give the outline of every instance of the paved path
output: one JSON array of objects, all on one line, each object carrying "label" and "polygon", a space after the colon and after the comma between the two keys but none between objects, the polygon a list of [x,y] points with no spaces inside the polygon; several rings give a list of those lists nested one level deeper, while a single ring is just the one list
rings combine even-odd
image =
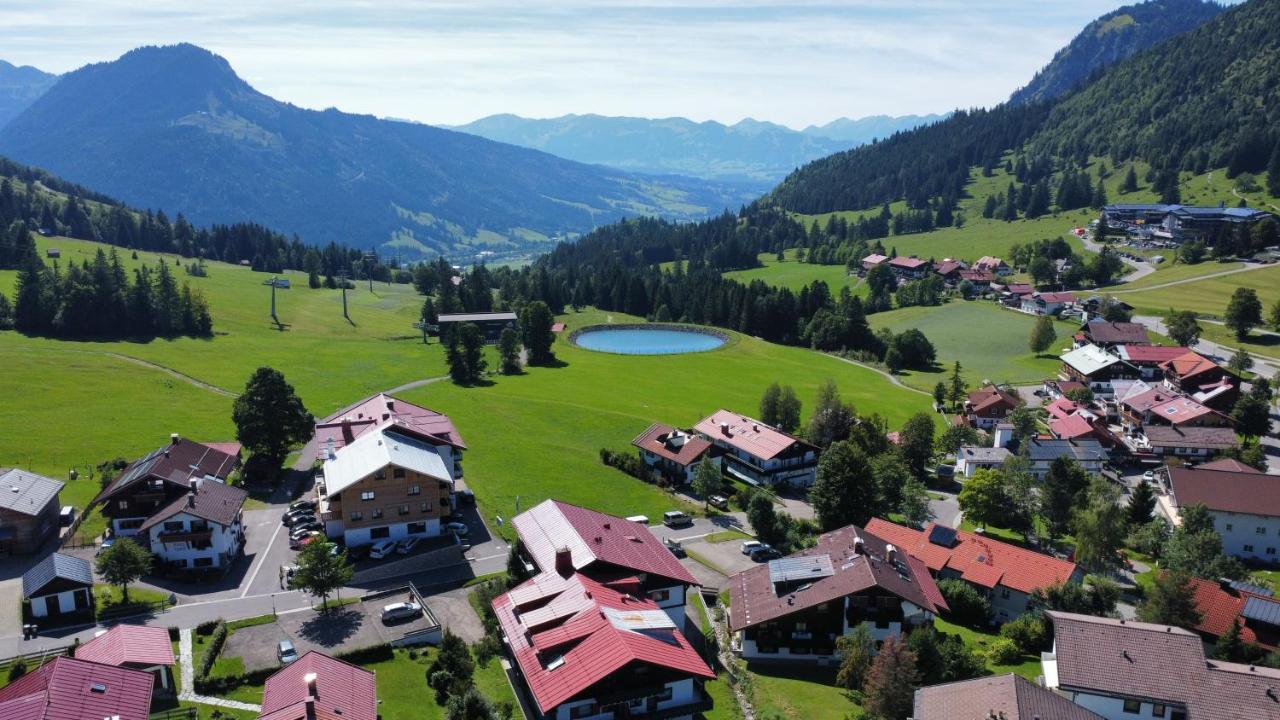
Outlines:
[{"label": "paved path", "polygon": [[[1121,283],[1129,283],[1151,274],[1156,271],[1155,267],[1150,263],[1143,261],[1134,261],[1121,256],[1122,261],[1132,268],[1133,271],[1121,279]],[[1091,235],[1087,233],[1080,238],[1085,248],[1090,251],[1096,253],[1101,253],[1102,245],[1093,241]]]},{"label": "paved path", "polygon": [[238,394],[205,382],[174,369],[132,356],[111,352],[104,352],[105,355],[160,371],[173,377],[205,390],[227,397],[236,398]]},{"label": "paved path", "polygon": [[192,629],[184,628],[179,630],[179,656],[181,684],[178,700],[254,712],[261,712],[261,705],[247,703],[215,697],[197,695],[194,690],[194,673],[192,639]]},{"label": "paved path", "polygon": [[392,395],[425,386],[434,383],[449,379],[449,375],[441,376],[412,381],[390,389],[383,391],[385,394]]},{"label": "paved path", "polygon": [[[1245,267],[1202,275],[1190,278],[1126,290],[1116,290],[1110,291],[1112,295],[1142,292],[1196,282],[1207,279],[1230,275],[1264,268],[1270,266],[1260,263],[1246,263]],[[1131,282],[1132,278],[1125,278],[1125,282]]]},{"label": "paved path", "polygon": [[885,377],[893,384],[901,388],[929,397],[932,402],[933,397],[931,393],[907,385],[901,382],[898,377],[888,372],[872,366],[833,354],[827,353],[829,356],[850,364],[858,366],[875,372]]}]

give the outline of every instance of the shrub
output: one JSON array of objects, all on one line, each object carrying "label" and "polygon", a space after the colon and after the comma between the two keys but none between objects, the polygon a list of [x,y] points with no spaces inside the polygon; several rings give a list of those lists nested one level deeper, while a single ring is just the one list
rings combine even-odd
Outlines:
[{"label": "shrub", "polygon": [[477,664],[483,667],[487,666],[490,660],[501,653],[501,642],[495,634],[486,634],[477,644],[473,646],[473,652]]},{"label": "shrub", "polygon": [[12,682],[26,674],[28,669],[25,661],[21,659],[17,659],[11,666],[9,672],[9,681]]},{"label": "shrub", "polygon": [[219,620],[211,634],[208,646],[201,658],[201,662],[195,673],[196,680],[207,679],[211,669],[218,656],[227,637],[227,626],[225,621]]},{"label": "shrub", "polygon": [[1006,623],[1001,627],[1000,634],[1001,638],[1007,638],[1014,642],[1022,653],[1034,653],[1049,649],[1049,629],[1043,616],[1035,614],[1026,614],[1012,621]]},{"label": "shrub", "polygon": [[1000,665],[1012,664],[1018,661],[1022,654],[1017,644],[1008,637],[998,637],[991,641],[986,650],[987,658],[990,663]]},{"label": "shrub", "polygon": [[990,606],[988,600],[980,595],[972,586],[962,580],[952,579],[939,580],[937,584],[950,610],[950,617],[959,624],[972,627],[986,625],[990,614]]}]

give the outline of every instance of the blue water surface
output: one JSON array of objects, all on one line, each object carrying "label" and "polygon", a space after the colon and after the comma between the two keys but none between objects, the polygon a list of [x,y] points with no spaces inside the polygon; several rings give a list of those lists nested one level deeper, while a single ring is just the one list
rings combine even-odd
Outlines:
[{"label": "blue water surface", "polygon": [[576,344],[590,350],[622,354],[645,355],[678,354],[713,350],[723,345],[726,340],[715,335],[693,331],[681,331],[659,328],[646,329],[634,328],[604,328],[580,333],[576,338]]}]

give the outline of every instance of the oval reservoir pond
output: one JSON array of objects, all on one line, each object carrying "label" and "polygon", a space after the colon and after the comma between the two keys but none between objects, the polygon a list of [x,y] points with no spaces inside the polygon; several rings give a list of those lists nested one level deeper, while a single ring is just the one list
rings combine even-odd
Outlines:
[{"label": "oval reservoir pond", "polygon": [[582,348],[602,352],[635,355],[656,355],[704,352],[719,348],[727,342],[727,337],[713,332],[690,329],[675,329],[667,327],[644,327],[630,326],[613,328],[606,326],[585,328],[575,335],[573,342]]}]

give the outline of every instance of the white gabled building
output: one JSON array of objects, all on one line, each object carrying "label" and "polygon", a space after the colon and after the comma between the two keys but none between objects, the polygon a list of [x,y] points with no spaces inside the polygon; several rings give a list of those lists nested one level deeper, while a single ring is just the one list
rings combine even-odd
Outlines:
[{"label": "white gabled building", "polygon": [[1194,504],[1203,504],[1213,520],[1215,529],[1221,537],[1224,552],[1248,562],[1275,564],[1280,562],[1280,477],[1266,474],[1228,459],[1191,468],[1171,467],[1169,471],[1170,498],[1176,511]]},{"label": "white gabled building", "polygon": [[694,430],[724,452],[720,461],[724,472],[749,484],[776,487],[780,485],[802,488],[810,486],[815,481],[819,450],[816,446],[762,422],[721,408],[697,424]]},{"label": "white gabled building", "polygon": [[139,528],[139,539],[145,538],[144,546],[159,557],[168,569],[190,573],[225,572],[240,554],[244,544],[244,532],[242,522],[242,508],[248,493],[242,489],[211,480],[192,480],[190,490],[149,517]]}]

